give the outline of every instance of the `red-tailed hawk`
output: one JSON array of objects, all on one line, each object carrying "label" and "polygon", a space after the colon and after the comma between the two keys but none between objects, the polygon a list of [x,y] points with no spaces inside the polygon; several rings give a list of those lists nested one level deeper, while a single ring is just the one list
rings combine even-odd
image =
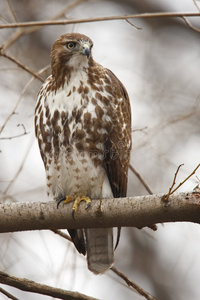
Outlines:
[{"label": "red-tailed hawk", "polygon": [[[90,38],[82,34],[76,33],[70,33],[60,36],[53,45],[51,51],[51,64],[52,74],[46,80],[39,92],[35,112],[35,131],[46,172],[48,194],[52,194],[59,203],[65,199],[65,202],[74,201],[74,211],[79,203],[83,199],[89,204],[90,199],[125,197],[127,189],[128,170],[130,157],[131,143],[131,112],[128,94],[124,86],[112,72],[94,61],[91,53],[93,44]],[[111,267],[114,261],[113,248],[113,228],[96,228],[94,229],[79,230],[72,229],[68,230],[77,249],[80,253],[87,254],[88,268],[96,274],[103,273]]]}]

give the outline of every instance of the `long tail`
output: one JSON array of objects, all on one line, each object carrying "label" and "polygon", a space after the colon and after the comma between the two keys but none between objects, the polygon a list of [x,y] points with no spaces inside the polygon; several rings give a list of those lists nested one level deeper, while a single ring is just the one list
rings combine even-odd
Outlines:
[{"label": "long tail", "polygon": [[86,237],[87,257],[88,267],[93,273],[98,274],[104,273],[109,269],[110,269],[114,262],[113,240],[113,229],[111,228],[94,228],[90,229],[85,229]]}]

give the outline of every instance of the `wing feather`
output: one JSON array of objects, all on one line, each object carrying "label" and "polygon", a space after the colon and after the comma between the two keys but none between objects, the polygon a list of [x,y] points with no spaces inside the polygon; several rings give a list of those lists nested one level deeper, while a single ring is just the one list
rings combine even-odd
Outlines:
[{"label": "wing feather", "polygon": [[128,169],[130,160],[131,142],[131,114],[130,103],[129,99],[128,94],[124,86],[118,78],[108,69],[106,69],[106,72],[109,77],[111,81],[112,89],[112,94],[113,100],[116,104],[116,108],[114,112],[111,112],[113,126],[108,138],[105,142],[105,156],[104,167],[106,171],[112,190],[113,194],[115,198],[120,197],[126,197],[127,190],[128,174]]}]

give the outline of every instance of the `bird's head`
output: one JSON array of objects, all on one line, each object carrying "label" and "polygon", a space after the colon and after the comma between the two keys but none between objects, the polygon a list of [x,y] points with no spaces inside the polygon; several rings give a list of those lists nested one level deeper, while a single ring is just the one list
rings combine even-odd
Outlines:
[{"label": "bird's head", "polygon": [[51,53],[51,58],[52,76],[58,76],[58,72],[65,72],[68,70],[77,70],[81,68],[87,68],[92,60],[92,56],[91,52],[93,44],[92,40],[88,37],[82,34],[76,33],[68,33],[70,34],[65,34],[59,37],[52,46]]}]

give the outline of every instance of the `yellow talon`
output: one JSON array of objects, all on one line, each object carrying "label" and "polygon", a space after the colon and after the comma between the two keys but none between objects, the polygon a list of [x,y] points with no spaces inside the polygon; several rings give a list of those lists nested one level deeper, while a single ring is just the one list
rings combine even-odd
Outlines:
[{"label": "yellow talon", "polygon": [[57,209],[62,201],[63,202],[65,203],[65,204],[70,202],[74,200],[73,199],[71,196],[65,196],[67,197],[62,197],[58,200],[57,205]]},{"label": "yellow talon", "polygon": [[86,208],[87,209],[90,207],[91,203],[91,199],[89,197],[85,196],[76,196],[72,209],[72,215],[73,219],[75,219],[74,216],[79,204],[80,204],[81,201],[85,201],[87,205]]},{"label": "yellow talon", "polygon": [[81,197],[76,197],[73,205],[72,209],[74,212],[75,213],[77,209],[79,204],[80,204],[81,201],[85,201],[87,205],[86,209],[88,209],[91,204],[91,201],[89,197],[83,196]]},{"label": "yellow talon", "polygon": [[72,196],[67,196],[60,199],[57,204],[57,209],[59,205],[62,202],[66,204],[67,203],[74,201],[74,203],[72,209],[72,216],[74,219],[75,212],[77,211],[78,205],[79,205],[81,201],[85,201],[87,205],[86,208],[87,210],[90,207],[91,203],[91,199],[89,197],[82,195],[76,195]]},{"label": "yellow talon", "polygon": [[68,203],[73,201],[73,198],[70,196],[66,196],[65,200],[63,200],[63,203],[67,204]]}]

